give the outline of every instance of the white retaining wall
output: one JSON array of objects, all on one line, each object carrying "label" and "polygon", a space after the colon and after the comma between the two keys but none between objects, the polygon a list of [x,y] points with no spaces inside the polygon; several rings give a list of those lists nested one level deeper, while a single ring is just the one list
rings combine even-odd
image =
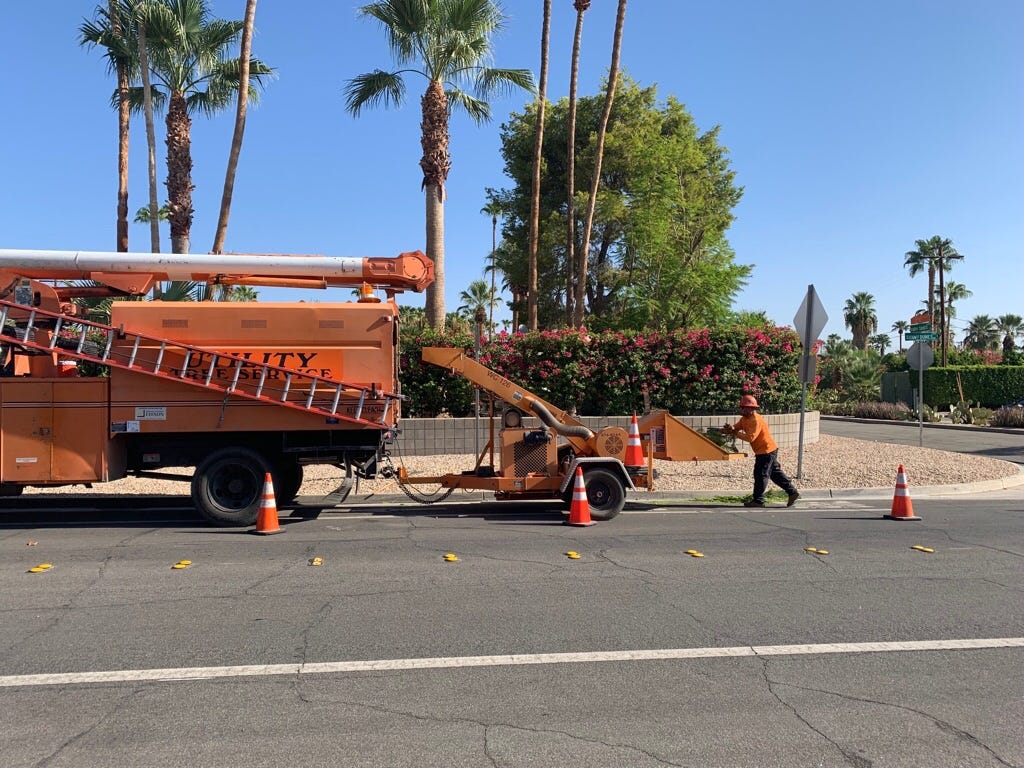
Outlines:
[{"label": "white retaining wall", "polygon": [[[473,454],[477,452],[476,419],[469,418],[408,418],[400,420],[399,451],[403,455]],[[765,414],[774,438],[781,448],[793,448],[799,445],[800,413]],[[676,417],[698,432],[738,420],[739,414],[714,416],[682,416]],[[628,415],[603,417],[580,417],[580,421],[595,431],[611,426],[618,426],[628,429],[631,419]],[[805,412],[804,445],[818,441],[819,436],[819,411]],[[489,436],[488,419],[482,416],[479,420],[479,450],[486,446]],[[524,427],[539,427],[541,423],[533,417],[524,419]],[[501,428],[501,418],[494,418],[495,438]],[[737,440],[737,448],[742,452],[746,444]]]}]

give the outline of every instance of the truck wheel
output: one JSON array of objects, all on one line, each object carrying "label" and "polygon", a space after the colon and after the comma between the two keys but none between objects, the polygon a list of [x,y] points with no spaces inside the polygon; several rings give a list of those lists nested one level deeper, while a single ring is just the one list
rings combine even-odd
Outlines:
[{"label": "truck wheel", "polygon": [[625,499],[625,487],[621,478],[609,470],[598,468],[594,468],[584,471],[584,478],[591,517],[595,520],[602,521],[609,520],[617,516],[624,509]]},{"label": "truck wheel", "polygon": [[303,481],[303,467],[297,463],[282,462],[277,464],[273,476],[275,496],[276,500],[279,505],[290,503],[296,498]]},{"label": "truck wheel", "polygon": [[245,448],[225,448],[214,452],[199,465],[192,479],[192,499],[199,512],[213,524],[221,526],[250,526],[255,524],[260,506],[266,473],[271,470],[262,456],[253,450]]}]

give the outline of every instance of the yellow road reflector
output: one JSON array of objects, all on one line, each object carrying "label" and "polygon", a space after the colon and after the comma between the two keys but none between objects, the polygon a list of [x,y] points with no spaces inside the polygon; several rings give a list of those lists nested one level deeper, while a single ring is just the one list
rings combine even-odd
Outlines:
[{"label": "yellow road reflector", "polygon": [[698,551],[695,551],[691,553],[691,557],[698,558],[703,558],[704,554]]},{"label": "yellow road reflector", "polygon": [[179,563],[175,563],[177,564],[171,565],[172,569],[185,569],[189,567],[190,566]]},{"label": "yellow road reflector", "polygon": [[53,565],[49,563],[43,563],[37,566],[38,567],[45,570],[53,567]]},{"label": "yellow road reflector", "polygon": [[38,541],[31,540],[26,543],[27,546],[36,546],[38,545]]},{"label": "yellow road reflector", "polygon": [[181,560],[177,563],[184,566],[192,565],[192,561],[190,560]]},{"label": "yellow road reflector", "polygon": [[910,548],[916,550],[926,553],[934,553],[934,549],[922,546],[923,545],[915,545]]},{"label": "yellow road reflector", "polygon": [[567,556],[572,556],[578,554],[578,553],[572,550],[570,550],[563,553]]},{"label": "yellow road reflector", "polygon": [[684,552],[689,555],[694,555],[698,553],[698,551],[693,549],[689,549]]},{"label": "yellow road reflector", "polygon": [[29,569],[27,572],[32,573],[41,573],[45,572],[50,569],[37,566]]},{"label": "yellow road reflector", "polygon": [[813,547],[807,547],[803,550],[812,553],[814,553],[818,552],[817,548]]},{"label": "yellow road reflector", "polygon": [[453,553],[446,553],[443,557],[444,560],[448,562],[456,562],[460,559]]},{"label": "yellow road reflector", "polygon": [[571,559],[580,559],[580,555],[578,553],[574,552],[569,552],[571,553],[566,553],[568,558]]},{"label": "yellow road reflector", "polygon": [[828,555],[830,551],[822,549],[818,549],[816,553],[816,554],[823,555]]},{"label": "yellow road reflector", "polygon": [[323,563],[323,557],[315,557],[308,561],[310,566],[321,566]]}]

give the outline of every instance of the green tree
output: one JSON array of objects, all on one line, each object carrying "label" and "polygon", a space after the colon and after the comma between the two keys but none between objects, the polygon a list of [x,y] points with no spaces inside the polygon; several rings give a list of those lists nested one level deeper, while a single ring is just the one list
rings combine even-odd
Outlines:
[{"label": "green tree", "polygon": [[995,319],[998,332],[1003,335],[1002,346],[1004,353],[1006,353],[1014,351],[1016,337],[1024,334],[1024,319],[1020,316],[1012,314],[1004,314]]},{"label": "green tree", "polygon": [[[537,259],[539,228],[540,194],[546,102],[550,39],[551,0],[544,0],[543,7],[540,78],[536,101],[538,118],[535,127],[534,156],[531,189],[531,202],[528,245],[528,316],[530,328],[536,331],[538,322],[537,307],[538,280]],[[493,333],[493,322],[490,327]]]},{"label": "green tree", "polygon": [[[481,210],[480,212],[490,216],[492,225],[492,247],[489,256],[489,263],[485,270],[490,273],[490,292],[492,296],[497,296],[496,285],[496,276],[497,270],[495,261],[497,248],[497,227],[498,219],[501,214],[501,207],[499,203],[490,198],[488,202]],[[494,324],[493,313],[494,306],[492,302],[487,324],[492,334],[495,328]]]},{"label": "green tree", "polygon": [[858,292],[853,294],[851,298],[846,300],[844,307],[844,322],[853,334],[853,347],[862,351],[867,351],[868,337],[877,330],[877,317],[874,305],[874,298],[871,294],[864,292]]},{"label": "green tree", "polygon": [[909,329],[909,322],[900,320],[893,323],[891,330],[898,334],[899,344],[899,352],[903,353],[903,336]]},{"label": "green tree", "polygon": [[[477,280],[470,283],[466,290],[460,292],[460,300],[461,304],[457,309],[458,313],[469,318],[474,318],[478,311],[482,309],[492,315],[495,305],[503,303],[502,301],[487,284],[484,280]],[[493,323],[488,327],[493,334]]]},{"label": "green tree", "polygon": [[969,322],[965,332],[964,344],[968,348],[979,351],[994,350],[999,347],[999,331],[996,321],[988,315],[977,315]]},{"label": "green tree", "polygon": [[444,210],[445,184],[451,165],[449,150],[449,110],[462,109],[479,124],[490,119],[489,97],[500,90],[518,87],[533,92],[533,79],[529,70],[495,68],[484,65],[492,59],[491,38],[502,26],[504,19],[500,6],[493,0],[382,0],[359,8],[359,15],[375,19],[385,31],[392,57],[401,68],[390,73],[378,69],[351,79],[345,84],[346,108],[357,117],[364,107],[400,105],[406,100],[405,74],[418,74],[427,80],[427,87],[421,99],[421,145],[423,152],[420,162],[426,199],[426,249],[435,266],[435,281],[426,291],[427,315],[433,328],[443,330],[445,318],[444,295]]},{"label": "green tree", "polygon": [[[244,25],[244,21],[229,21],[212,18],[207,0],[162,0],[146,4],[145,20],[151,71],[156,82],[154,92],[160,92],[168,105],[166,120],[168,206],[173,253],[187,253],[190,246],[190,232],[193,219],[192,195],[191,116],[197,112],[210,116],[229,106],[240,84],[241,64],[239,58],[227,58],[228,49],[237,41]],[[259,87],[273,71],[258,59],[250,58],[249,76]],[[254,102],[258,95],[255,87],[250,87],[248,98]],[[141,94],[135,94],[135,103],[141,103]]]},{"label": "green tree", "polygon": [[[683,106],[674,97],[659,105],[655,87],[641,88],[624,74],[615,96],[607,134],[608,149],[602,167],[587,280],[588,327],[672,329],[723,322],[728,318],[732,300],[750,273],[751,267],[736,265],[725,235],[743,191],[735,186],[727,150],[719,144],[717,128],[701,134]],[[564,99],[551,106],[545,130],[544,163],[546,170],[542,187],[538,261],[540,326],[550,328],[565,323],[566,307],[566,178],[568,173],[561,149],[568,140],[568,102]],[[501,127],[505,170],[515,186],[494,193],[504,209],[503,237],[508,259],[522,258],[525,273],[532,164],[532,141],[536,110],[530,106]],[[597,96],[579,100],[576,147],[581,174],[591,173],[595,165],[596,132],[604,99]]]},{"label": "green tree", "polygon": [[577,133],[576,124],[578,101],[578,83],[579,63],[585,12],[589,9],[592,0],[574,0],[576,18],[571,58],[569,94],[568,99],[566,173],[566,201],[567,211],[566,218],[567,230],[565,258],[566,264],[565,323],[570,326],[574,319],[575,283],[577,275],[576,258],[576,222],[575,205],[576,185],[575,181],[576,167],[576,158],[575,154]]}]

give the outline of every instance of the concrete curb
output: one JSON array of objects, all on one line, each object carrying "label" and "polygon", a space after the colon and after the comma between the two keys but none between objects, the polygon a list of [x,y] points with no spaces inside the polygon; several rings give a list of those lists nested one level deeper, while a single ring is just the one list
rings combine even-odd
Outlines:
[{"label": "concrete curb", "polygon": [[903,421],[836,416],[821,414],[819,419],[823,421],[851,422],[861,424],[893,426],[930,429],[967,431],[1009,434],[1024,436],[1024,429],[1014,428],[951,424],[926,422],[919,425],[918,421]]}]

